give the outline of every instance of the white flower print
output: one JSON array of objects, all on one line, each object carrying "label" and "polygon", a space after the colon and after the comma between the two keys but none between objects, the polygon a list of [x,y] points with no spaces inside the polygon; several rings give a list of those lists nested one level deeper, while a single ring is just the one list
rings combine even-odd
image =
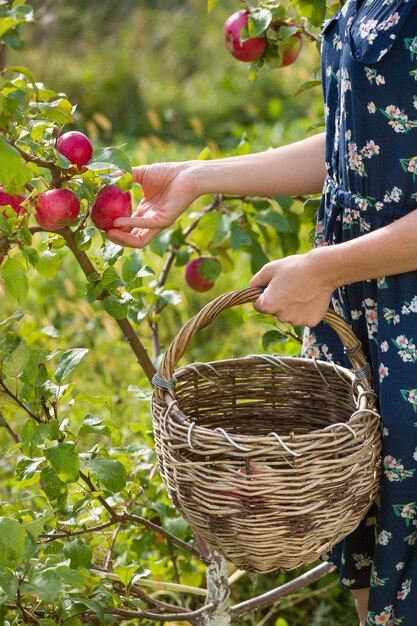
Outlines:
[{"label": "white flower print", "polygon": [[389,345],[387,341],[385,339],[382,343],[381,341],[380,347],[382,352],[387,352],[389,349]]},{"label": "white flower print", "polygon": [[403,362],[417,362],[417,350],[412,338],[409,339],[403,335],[399,335],[396,339],[391,339],[394,344],[398,349],[398,354],[401,358]]},{"label": "white flower print", "polygon": [[412,405],[413,410],[417,413],[417,389],[401,389],[401,394],[404,400]]},{"label": "white flower print", "polygon": [[382,363],[379,366],[379,380],[381,383],[384,379],[385,378],[389,376],[389,368]]},{"label": "white flower print", "polygon": [[365,553],[366,554],[358,553],[352,553],[352,556],[355,562],[355,566],[357,569],[361,569],[365,567],[367,567],[372,564],[373,560],[372,557]]},{"label": "white flower print", "polygon": [[409,593],[410,592],[412,579],[406,579],[403,583],[402,582],[401,589],[397,594],[397,599],[401,599],[404,600]]},{"label": "white flower print", "polygon": [[367,326],[369,339],[377,339],[373,336],[377,334],[378,325],[377,310],[377,306],[376,302],[372,299],[366,298],[363,304],[365,311],[365,315]]},{"label": "white flower print", "polygon": [[385,202],[393,202],[397,203],[400,201],[402,194],[403,196],[403,191],[399,188],[395,186],[394,186],[392,190],[391,191],[387,190],[385,193],[383,200]]},{"label": "white flower print", "polygon": [[404,562],[397,562],[396,567],[397,571],[399,571],[403,569],[405,564]]},{"label": "white flower print", "polygon": [[370,67],[366,67],[364,68],[366,77],[372,85],[375,80],[375,84],[379,86],[380,85],[384,85],[385,83],[385,77],[380,74],[378,74],[376,69],[368,68]]},{"label": "white flower print", "polygon": [[354,583],[355,585],[355,579],[349,578],[342,578],[340,583],[346,587],[351,587]]},{"label": "white flower print", "polygon": [[375,104],[373,103],[375,102],[369,102],[367,106],[368,110],[369,113],[371,114],[376,113],[377,109]]},{"label": "white flower print", "polygon": [[412,477],[416,469],[409,470],[405,470],[404,466],[401,462],[401,459],[397,459],[390,455],[387,455],[383,460],[384,473],[390,482],[401,482],[407,478]]},{"label": "white flower print", "polygon": [[381,545],[388,545],[389,540],[392,538],[392,533],[389,531],[385,530],[381,530],[377,537],[377,543]]},{"label": "white flower print", "polygon": [[401,311],[403,315],[408,315],[411,313],[417,313],[417,296],[414,296],[412,300],[410,302],[406,301],[404,303]]},{"label": "white flower print", "polygon": [[384,317],[385,319],[388,323],[389,324],[393,323],[395,325],[399,323],[400,322],[400,318],[399,314],[396,313],[395,309],[385,308],[383,309],[384,313]]}]

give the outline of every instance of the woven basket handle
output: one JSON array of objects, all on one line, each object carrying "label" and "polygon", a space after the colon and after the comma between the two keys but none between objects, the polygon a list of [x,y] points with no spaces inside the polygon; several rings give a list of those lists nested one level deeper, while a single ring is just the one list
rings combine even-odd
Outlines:
[{"label": "woven basket handle", "polygon": [[[162,378],[171,381],[174,370],[177,363],[185,353],[188,346],[196,333],[206,327],[223,311],[234,306],[255,301],[262,292],[262,288],[247,288],[242,290],[230,292],[222,295],[210,302],[181,328],[165,354],[160,366],[158,373]],[[361,344],[351,329],[338,314],[329,309],[323,319],[335,330],[343,345],[355,372],[363,387],[368,390],[372,389],[370,368],[364,355]]]}]

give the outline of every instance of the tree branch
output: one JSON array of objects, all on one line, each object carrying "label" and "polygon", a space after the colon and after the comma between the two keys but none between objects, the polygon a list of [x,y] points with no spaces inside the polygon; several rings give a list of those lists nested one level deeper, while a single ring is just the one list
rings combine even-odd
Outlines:
[{"label": "tree branch", "polygon": [[19,398],[12,393],[4,383],[2,379],[0,379],[0,386],[3,390],[5,394],[12,398],[15,403],[20,407],[32,418],[38,423],[41,424],[43,423],[39,416],[38,416],[31,412],[29,408],[25,406],[25,404],[19,400]]},{"label": "tree branch", "polygon": [[264,594],[243,602],[232,607],[231,612],[233,619],[237,617],[272,604],[281,598],[301,589],[309,585],[332,572],[335,568],[332,564],[327,562],[321,564],[289,582]]},{"label": "tree branch", "polygon": [[[144,371],[150,382],[156,370],[147,352],[132,326],[130,322],[127,318],[123,318],[116,321],[124,336],[135,355],[139,364]],[[86,253],[78,248],[72,231],[68,226],[56,232],[64,238],[68,246],[75,257],[86,277],[97,272],[91,261]],[[98,299],[103,299],[110,293],[104,290],[99,294]]]},{"label": "tree branch", "polygon": [[16,434],[8,423],[3,414],[1,410],[0,413],[0,426],[3,425],[3,426],[6,430],[12,437],[15,442],[16,443],[20,443],[20,440],[17,434]]},{"label": "tree branch", "polygon": [[[214,603],[211,603],[195,611],[191,611],[186,613],[173,613],[169,614],[161,613],[154,613],[146,611],[133,611],[125,609],[115,608],[104,608],[103,613],[116,616],[123,618],[135,619],[140,618],[145,618],[154,621],[160,621],[164,620],[175,621],[184,621],[184,619],[193,620],[207,614],[215,609]],[[96,613],[90,611],[82,614],[84,621],[96,616]]]}]

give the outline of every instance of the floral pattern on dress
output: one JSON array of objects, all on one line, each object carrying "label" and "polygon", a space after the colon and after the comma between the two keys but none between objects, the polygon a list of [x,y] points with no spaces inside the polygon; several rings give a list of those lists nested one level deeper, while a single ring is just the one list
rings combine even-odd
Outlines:
[{"label": "floral pattern on dress", "polygon": [[[417,209],[417,2],[413,0],[347,0],[326,25],[323,33],[322,56],[322,77],[326,122],[326,145],[325,158],[327,174],[317,220],[315,246],[342,244],[389,225]],[[331,550],[327,558],[340,569],[340,585],[350,589],[370,588],[367,625],[416,626],[417,584],[413,572],[417,571],[417,270],[352,283],[335,291],[330,306],[347,321],[362,344],[366,357],[372,368],[374,390],[378,397],[383,451],[381,461],[381,494],[357,528]],[[321,323],[306,332],[304,356],[319,354],[321,359],[331,354],[335,362],[347,367],[351,365],[334,332],[326,323]]]}]

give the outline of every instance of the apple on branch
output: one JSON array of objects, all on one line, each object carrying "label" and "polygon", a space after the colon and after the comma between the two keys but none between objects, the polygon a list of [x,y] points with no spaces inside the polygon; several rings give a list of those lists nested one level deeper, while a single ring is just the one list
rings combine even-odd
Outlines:
[{"label": "apple on branch", "polygon": [[46,230],[55,231],[67,226],[77,218],[80,212],[80,203],[77,197],[68,189],[59,188],[49,190],[40,194],[37,199],[35,218],[38,224]]},{"label": "apple on branch", "polygon": [[56,146],[57,151],[66,158],[80,170],[88,163],[93,153],[93,147],[88,137],[83,133],[76,131],[70,131],[65,133],[59,137]]},{"label": "apple on branch", "polygon": [[269,33],[270,41],[278,54],[275,53],[273,59],[267,55],[271,63],[272,67],[279,68],[286,67],[294,63],[300,54],[303,44],[301,35],[295,21],[283,21],[272,24]]},{"label": "apple on branch", "polygon": [[215,257],[207,256],[201,256],[189,261],[186,265],[184,270],[184,274],[186,282],[190,288],[198,292],[204,292],[210,290],[214,285],[216,280],[220,274],[221,268],[220,262]]},{"label": "apple on branch", "polygon": [[116,184],[105,186],[101,188],[97,195],[94,203],[90,211],[90,216],[93,223],[96,227],[102,230],[107,231],[113,228],[113,223],[116,218],[123,217],[130,217],[132,210],[132,200],[130,192],[123,192]]},{"label": "apple on branch", "polygon": [[[0,185],[0,207],[11,206],[18,216],[25,211],[21,205],[26,200],[26,196],[22,194],[14,195],[4,192],[2,187]],[[4,211],[2,215],[5,215]]]},{"label": "apple on branch", "polygon": [[267,40],[266,36],[249,38],[241,42],[242,30],[248,28],[249,14],[247,10],[241,10],[231,14],[224,24],[223,29],[225,40],[225,45],[227,49],[233,57],[240,61],[247,62],[251,62],[260,58],[265,52],[267,45]]}]

